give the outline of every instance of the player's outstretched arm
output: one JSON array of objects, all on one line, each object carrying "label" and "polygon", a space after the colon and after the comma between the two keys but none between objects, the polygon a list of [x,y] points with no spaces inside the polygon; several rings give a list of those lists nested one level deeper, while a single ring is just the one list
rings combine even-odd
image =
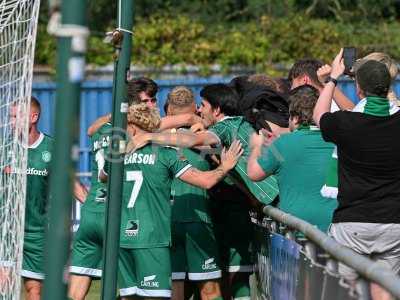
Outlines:
[{"label": "player's outstretched arm", "polygon": [[220,143],[217,137],[212,133],[208,131],[198,133],[186,132],[169,133],[165,132],[161,133],[146,133],[136,137],[130,141],[129,149],[134,151],[144,146],[150,142],[157,144],[164,145],[179,147],[184,148],[191,148],[199,146],[216,145]]},{"label": "player's outstretched arm", "polygon": [[86,188],[80,181],[76,180],[74,182],[74,196],[79,202],[84,203],[86,199],[88,192]]},{"label": "player's outstretched arm", "polygon": [[111,121],[111,114],[107,114],[107,115],[99,117],[99,118],[94,121],[95,122],[91,124],[87,131],[88,136],[90,136],[90,137],[102,126],[106,123]]},{"label": "player's outstretched arm", "polygon": [[253,181],[260,181],[264,179],[270,175],[265,172],[261,167],[258,162],[258,159],[261,155],[261,150],[264,143],[264,139],[265,139],[264,135],[260,132],[259,134],[255,133],[253,133],[253,134],[250,141],[250,147],[251,149],[248,161],[247,168],[247,173],[249,178]]},{"label": "player's outstretched arm", "polygon": [[[201,123],[202,119],[194,114],[181,114],[183,115],[169,116],[163,117],[161,120],[160,129],[161,131],[166,129],[177,128],[187,126],[191,126],[197,123]],[[106,123],[111,121],[111,114],[109,114],[100,117],[91,124],[87,131],[88,136],[92,136],[98,129]]]},{"label": "player's outstretched arm", "polygon": [[221,154],[221,163],[216,169],[209,171],[201,171],[195,168],[190,168],[178,178],[185,182],[199,187],[204,189],[208,189],[212,187],[220,181],[228,172],[234,168],[243,152],[243,150],[240,141],[234,141],[228,150],[224,149]]},{"label": "player's outstretched arm", "polygon": [[166,116],[161,119],[160,130],[160,131],[168,129],[184,127],[185,126],[191,126],[197,123],[202,123],[202,119],[198,116],[194,114],[187,113],[187,114],[176,115],[172,116]]}]

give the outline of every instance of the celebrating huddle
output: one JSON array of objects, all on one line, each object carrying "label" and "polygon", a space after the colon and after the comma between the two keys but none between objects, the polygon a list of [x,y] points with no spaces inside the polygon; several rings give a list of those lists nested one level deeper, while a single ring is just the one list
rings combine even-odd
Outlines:
[{"label": "celebrating huddle", "polygon": [[[337,130],[331,119],[341,115],[328,112],[335,109],[350,110],[355,106],[336,86],[338,77],[343,73],[340,53],[331,67],[312,59],[298,61],[289,73],[289,80],[270,78],[264,75],[236,77],[228,84],[213,84],[205,86],[200,93],[202,100],[200,107],[196,107],[195,98],[191,90],[183,86],[175,87],[169,94],[164,108],[166,116],[161,118],[156,104],[157,84],[149,78],[138,78],[128,82],[127,144],[124,163],[119,260],[119,293],[122,298],[136,297],[186,299],[189,287],[203,299],[250,299],[249,277],[253,271],[251,244],[253,237],[253,224],[250,217],[260,218],[263,205],[272,204],[311,223],[326,232],[334,217],[337,223],[343,222],[337,212],[337,198],[338,175],[337,150],[344,155],[340,144],[331,133]],[[112,127],[109,115],[95,121],[88,130],[92,146],[92,178],[88,194],[77,181],[74,187],[76,197],[83,202],[80,226],[74,238],[69,269],[69,297],[75,300],[85,299],[93,279],[102,276],[105,204],[108,198],[107,184],[110,167],[110,146]],[[43,253],[34,249],[29,239],[39,240],[36,235],[27,234],[31,227],[26,227],[23,274],[28,295],[33,299],[40,294],[40,283],[44,276],[42,267]],[[35,160],[51,161],[51,149],[45,149],[37,157],[33,150],[47,144],[47,140],[36,128],[41,106],[33,98],[31,106],[30,142],[28,169]],[[385,100],[389,91],[390,79],[387,62],[366,63],[367,59],[355,66],[359,81],[373,66],[377,71],[376,81],[382,76],[385,89],[377,96]],[[393,99],[381,105],[381,100],[371,97],[376,91],[363,86],[367,103],[365,111],[377,109],[383,118],[396,114],[398,109]],[[46,207],[46,188],[33,191],[41,194],[40,206]],[[48,177],[48,173],[33,172],[27,177],[33,180],[38,176]],[[36,198],[28,193],[28,210]],[[36,233],[43,237],[45,219]],[[342,214],[347,208],[342,205],[340,209]],[[357,115],[343,112],[346,117]],[[338,107],[332,106],[332,97]],[[40,215],[45,216],[45,208]]]}]

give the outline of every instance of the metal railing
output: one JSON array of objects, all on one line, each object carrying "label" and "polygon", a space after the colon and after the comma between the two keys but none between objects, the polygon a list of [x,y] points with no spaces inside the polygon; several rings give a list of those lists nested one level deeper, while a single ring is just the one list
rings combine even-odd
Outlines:
[{"label": "metal railing", "polygon": [[[267,217],[260,222],[256,222],[256,236],[254,240],[253,251],[255,255],[255,273],[257,285],[256,294],[258,299],[288,300],[315,299],[321,300],[352,299],[370,299],[369,282],[375,282],[391,293],[396,299],[400,299],[400,278],[391,270],[339,244],[326,234],[319,230],[314,226],[300,219],[271,206],[266,206],[263,211]],[[353,269],[358,273],[359,277],[355,284],[346,281],[338,272],[338,262],[345,264]]]}]

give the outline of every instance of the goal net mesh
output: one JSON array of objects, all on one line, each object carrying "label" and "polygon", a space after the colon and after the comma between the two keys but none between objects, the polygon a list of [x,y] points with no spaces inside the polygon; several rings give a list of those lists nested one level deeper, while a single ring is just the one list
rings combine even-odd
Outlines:
[{"label": "goal net mesh", "polygon": [[19,299],[21,294],[21,275],[24,227],[24,215],[26,188],[27,152],[28,132],[28,117],[32,83],[32,74],[37,24],[40,0],[0,0],[0,299]]}]

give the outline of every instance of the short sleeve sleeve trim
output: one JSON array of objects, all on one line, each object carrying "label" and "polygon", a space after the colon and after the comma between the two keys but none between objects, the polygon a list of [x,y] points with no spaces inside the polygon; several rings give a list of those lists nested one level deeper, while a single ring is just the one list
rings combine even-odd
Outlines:
[{"label": "short sleeve sleeve trim", "polygon": [[179,171],[175,174],[175,178],[178,178],[183,175],[186,171],[192,167],[193,166],[189,164],[185,166]]},{"label": "short sleeve sleeve trim", "polygon": [[220,138],[214,131],[210,130],[208,132],[213,135],[215,136],[218,141],[218,142],[219,143],[214,146],[218,146],[222,145],[221,139]]}]

